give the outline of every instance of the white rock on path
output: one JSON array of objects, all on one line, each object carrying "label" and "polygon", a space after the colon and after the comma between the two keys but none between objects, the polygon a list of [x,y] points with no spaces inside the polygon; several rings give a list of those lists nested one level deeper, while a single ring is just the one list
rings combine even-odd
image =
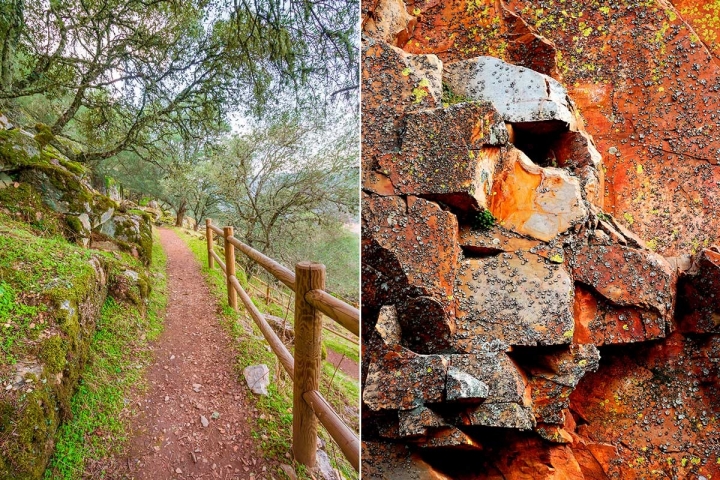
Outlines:
[{"label": "white rock on path", "polygon": [[253,393],[267,396],[268,394],[267,388],[270,383],[270,373],[268,367],[264,363],[259,365],[254,365],[246,367],[243,371],[243,374],[249,387]]}]

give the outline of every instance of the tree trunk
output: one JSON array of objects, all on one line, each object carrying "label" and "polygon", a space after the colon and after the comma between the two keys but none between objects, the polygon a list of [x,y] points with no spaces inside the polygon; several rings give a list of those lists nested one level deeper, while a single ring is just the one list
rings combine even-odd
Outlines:
[{"label": "tree trunk", "polygon": [[194,227],[194,231],[198,232],[199,228],[201,222],[198,220],[197,222],[196,220]]},{"label": "tree trunk", "polygon": [[183,226],[183,222],[187,209],[187,203],[184,199],[180,205],[177,209],[176,222],[175,226],[177,227],[181,227]]}]

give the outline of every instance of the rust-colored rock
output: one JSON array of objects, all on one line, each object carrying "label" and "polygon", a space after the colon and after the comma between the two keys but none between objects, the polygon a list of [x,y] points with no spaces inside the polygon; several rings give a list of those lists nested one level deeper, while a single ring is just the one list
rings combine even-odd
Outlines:
[{"label": "rust-colored rock", "polygon": [[695,257],[690,269],[684,273],[679,284],[678,315],[681,329],[686,332],[699,333],[720,333],[720,253],[716,250],[704,249]]},{"label": "rust-colored rock", "polygon": [[367,196],[363,199],[363,228],[362,253],[365,263],[384,275],[389,281],[384,288],[406,296],[430,296],[447,303],[452,296],[460,249],[457,243],[457,219],[452,213],[444,211],[435,203],[415,197],[391,197]]},{"label": "rust-colored rock", "polygon": [[[363,338],[365,367],[363,429],[371,438],[413,445],[399,454],[411,475],[443,475],[459,479],[711,479],[720,475],[717,398],[720,394],[720,313],[716,296],[720,288],[720,250],[712,246],[720,231],[720,130],[717,125],[720,99],[716,6],[683,0],[584,3],[555,0],[462,1],[408,0],[404,14],[397,3],[369,1],[363,5],[365,34],[398,45],[398,50],[368,37],[363,77],[364,193],[363,273],[363,315],[373,326]],[[493,112],[480,127],[476,123],[481,111]]]},{"label": "rust-colored rock", "polygon": [[[589,287],[614,305],[638,307],[658,314],[660,323],[650,324],[645,327],[645,331],[657,331],[662,336],[673,315],[675,303],[676,273],[664,258],[649,250],[644,250],[615,245],[588,245],[573,251],[570,262],[574,280]],[[650,321],[649,316],[642,319]]]},{"label": "rust-colored rock", "polygon": [[421,20],[414,29],[412,37],[402,47],[409,52],[418,54],[432,52],[438,54],[445,63],[468,59],[482,55],[488,55],[558,78],[555,47],[549,40],[541,36],[519,16],[507,9],[503,3],[492,0],[479,0],[469,4],[460,0],[438,1],[410,0],[407,6],[418,14]]},{"label": "rust-colored rock", "polygon": [[447,371],[447,360],[440,355],[419,355],[400,347],[387,350],[375,363],[369,365],[363,395],[363,403],[372,410],[410,410],[428,403],[434,403],[442,401],[444,397],[445,379]]},{"label": "rust-colored rock", "polygon": [[363,94],[362,111],[363,189],[385,195],[392,195],[395,191],[389,179],[379,172],[378,162],[385,157],[391,157],[400,151],[400,130],[403,113],[439,106],[441,97],[441,77],[442,65],[435,55],[410,55],[399,49],[381,41],[368,39],[363,42],[362,61],[362,88]]},{"label": "rust-colored rock", "polygon": [[365,2],[368,6],[364,13],[362,27],[364,32],[376,39],[381,40],[395,46],[404,44],[414,29],[417,19],[408,13],[405,4],[402,0],[375,0],[373,1]]},{"label": "rust-colored rock", "polygon": [[500,116],[489,103],[465,103],[446,108],[428,110],[406,115],[406,125],[400,154],[379,160],[380,171],[389,177],[398,192],[402,194],[430,196],[462,210],[476,210],[487,205],[487,197],[490,193],[495,166],[499,159],[499,149],[486,147],[506,144],[508,133]]},{"label": "rust-colored rock", "polygon": [[456,323],[455,344],[462,350],[468,352],[479,351],[485,344],[497,339],[508,345],[549,345],[570,343],[573,335],[572,299],[573,291],[572,280],[564,267],[530,253],[504,254],[486,258],[470,258],[462,261],[458,274],[455,291],[456,309]]}]

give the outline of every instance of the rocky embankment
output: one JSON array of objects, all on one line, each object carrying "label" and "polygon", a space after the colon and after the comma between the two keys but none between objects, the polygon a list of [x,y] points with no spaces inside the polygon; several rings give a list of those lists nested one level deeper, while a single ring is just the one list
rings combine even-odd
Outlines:
[{"label": "rocky embankment", "polygon": [[659,2],[413,2],[370,0],[363,3],[363,400],[364,474],[372,478],[569,479],[711,478],[720,474],[718,375],[720,308],[715,298],[720,278],[720,251],[714,245],[720,223],[717,114],[720,108],[720,72],[706,17],[684,5]]},{"label": "rocky embankment", "polygon": [[81,165],[70,161],[48,145],[48,135],[40,125],[36,134],[16,128],[0,115],[0,479],[40,479],[54,447],[54,436],[60,422],[70,417],[70,403],[88,356],[88,349],[106,297],[144,309],[150,285],[145,266],[149,264],[152,246],[151,216],[129,204],[122,205],[92,189],[87,181],[88,171]]}]

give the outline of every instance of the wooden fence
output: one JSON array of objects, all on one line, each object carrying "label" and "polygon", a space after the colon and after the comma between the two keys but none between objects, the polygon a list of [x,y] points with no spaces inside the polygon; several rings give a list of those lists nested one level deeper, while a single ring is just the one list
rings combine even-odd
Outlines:
[{"label": "wooden fence", "polygon": [[[233,227],[218,228],[208,219],[206,223],[206,233],[209,268],[214,268],[215,261],[226,274],[229,306],[237,310],[237,294],[239,296],[276,356],[293,381],[293,452],[296,460],[309,467],[315,467],[317,443],[317,421],[322,424],[354,468],[359,471],[360,444],[358,436],[345,424],[319,391],[321,367],[322,314],[326,315],[355,335],[359,336],[359,310],[328,294],[325,290],[325,265],[302,261],[295,266],[295,273],[237,239],[233,235]],[[235,252],[236,248],[268,272],[295,293],[294,322],[295,340],[293,357],[252,301],[236,277]],[[224,238],[225,256],[224,262],[213,249],[213,233]]]}]

